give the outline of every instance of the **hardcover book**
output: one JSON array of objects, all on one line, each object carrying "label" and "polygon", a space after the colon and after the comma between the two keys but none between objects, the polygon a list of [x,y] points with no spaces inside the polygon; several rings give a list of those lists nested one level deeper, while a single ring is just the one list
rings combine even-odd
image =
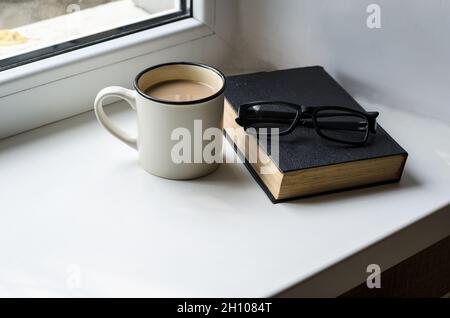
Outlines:
[{"label": "hardcover book", "polygon": [[[254,101],[267,100],[283,101],[308,106],[342,106],[362,111],[364,109],[320,66],[241,75],[228,77],[228,87],[226,93],[224,124],[225,135],[245,162],[247,168],[271,200],[276,203],[297,198],[372,185],[400,181],[408,154],[382,127],[378,126],[376,134],[366,146],[358,147],[337,144],[320,138],[313,129],[298,127],[290,135],[280,136],[276,159],[271,151],[270,142],[262,142],[254,136],[248,134],[236,122],[239,105]],[[257,160],[249,160],[249,146],[253,141],[257,146]]]}]

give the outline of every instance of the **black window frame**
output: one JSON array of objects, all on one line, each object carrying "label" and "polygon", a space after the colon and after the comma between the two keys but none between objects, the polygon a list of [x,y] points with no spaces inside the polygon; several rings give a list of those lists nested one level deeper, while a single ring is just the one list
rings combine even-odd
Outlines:
[{"label": "black window frame", "polygon": [[193,17],[193,0],[180,0],[180,10],[177,12],[127,25],[106,31],[83,37],[44,48],[39,49],[0,60],[0,72],[41,60],[87,47],[111,40],[171,23]]}]

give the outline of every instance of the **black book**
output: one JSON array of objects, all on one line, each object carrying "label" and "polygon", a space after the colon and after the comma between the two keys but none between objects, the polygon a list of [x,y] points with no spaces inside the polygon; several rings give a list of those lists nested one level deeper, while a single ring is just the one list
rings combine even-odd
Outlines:
[{"label": "black book", "polygon": [[[320,138],[313,129],[298,127],[293,133],[279,138],[278,160],[273,160],[270,150],[270,142],[266,143],[256,142],[258,149],[258,160],[249,162],[248,151],[249,138],[256,138],[247,134],[235,121],[239,105],[253,101],[266,100],[275,100],[310,106],[342,106],[359,110],[363,109],[321,66],[310,67],[242,75],[228,77],[225,107],[224,126],[227,139],[233,144],[235,149],[245,160],[246,166],[255,179],[274,203],[301,197],[372,185],[400,181],[407,158],[407,152],[380,126],[375,136],[368,144],[362,147],[356,147],[337,144]],[[261,174],[262,166],[268,168]],[[272,169],[272,173],[267,173],[268,169]]]}]

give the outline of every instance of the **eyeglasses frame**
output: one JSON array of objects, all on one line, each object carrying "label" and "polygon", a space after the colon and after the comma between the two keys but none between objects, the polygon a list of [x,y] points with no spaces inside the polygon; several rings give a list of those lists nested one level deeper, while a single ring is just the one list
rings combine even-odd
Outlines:
[{"label": "eyeglasses frame", "polygon": [[[300,105],[284,101],[272,101],[258,101],[242,104],[238,109],[238,117],[236,118],[236,122],[243,127],[246,132],[249,127],[249,124],[246,117],[249,108],[260,105],[274,104],[288,106],[297,112],[292,123],[288,129],[281,132],[277,135],[282,136],[287,135],[291,133],[295,130],[301,119],[307,119],[304,117],[308,116],[312,120],[313,126],[316,132],[321,138],[338,143],[359,146],[365,145],[368,141],[370,134],[376,134],[377,126],[377,122],[376,120],[379,115],[379,112],[368,112],[356,110],[347,107],[337,106],[310,106]],[[367,120],[368,126],[363,141],[359,142],[345,141],[333,138],[323,134],[317,120],[318,116],[316,115],[320,112],[328,110],[335,111],[348,112]],[[271,133],[263,133],[257,132],[257,135],[271,135]]]}]

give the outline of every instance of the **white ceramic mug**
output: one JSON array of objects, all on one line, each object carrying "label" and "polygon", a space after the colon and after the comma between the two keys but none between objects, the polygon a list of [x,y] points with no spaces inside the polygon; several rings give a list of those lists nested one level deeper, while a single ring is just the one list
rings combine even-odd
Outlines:
[{"label": "white ceramic mug", "polygon": [[[218,70],[208,65],[193,63],[179,62],[159,65],[146,69],[137,76],[134,83],[135,90],[130,90],[120,87],[108,87],[98,93],[95,103],[95,112],[98,120],[105,129],[126,144],[138,151],[140,164],[147,172],[160,177],[179,180],[197,178],[209,174],[217,168],[219,163],[215,162],[195,161],[188,163],[184,162],[180,163],[174,162],[172,152],[178,141],[172,139],[174,130],[182,128],[190,132],[194,139],[189,150],[193,155],[202,151],[209,142],[203,139],[203,133],[209,128],[222,129],[224,101],[224,94],[226,83],[225,76]],[[204,99],[183,102],[160,100],[143,92],[148,88],[159,83],[173,80],[187,80],[205,83],[214,89],[214,94]],[[128,102],[137,113],[138,125],[138,137],[134,138],[112,123],[103,110],[103,100],[108,97],[118,97]],[[222,152],[222,138],[216,138],[214,142],[216,151]],[[201,123],[201,133],[197,132],[199,120]]]}]

